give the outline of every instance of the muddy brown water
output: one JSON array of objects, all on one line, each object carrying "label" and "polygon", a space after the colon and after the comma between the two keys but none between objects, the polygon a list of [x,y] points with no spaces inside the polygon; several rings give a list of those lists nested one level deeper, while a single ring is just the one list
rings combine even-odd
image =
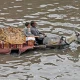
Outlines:
[{"label": "muddy brown water", "polygon": [[[50,49],[44,50],[46,49],[41,50],[37,50],[25,52],[24,54],[19,56],[5,55],[0,55],[0,80],[80,80],[80,45],[74,42],[70,45],[70,47],[69,48],[60,50],[54,49]],[[24,27],[24,23],[27,21],[35,20],[38,23],[39,27],[38,27],[41,31],[45,32],[48,36],[57,35],[63,35],[68,36],[74,32],[72,28],[76,28],[77,31],[80,31],[80,0],[0,0],[0,27],[9,27],[7,26],[16,27]]]}]

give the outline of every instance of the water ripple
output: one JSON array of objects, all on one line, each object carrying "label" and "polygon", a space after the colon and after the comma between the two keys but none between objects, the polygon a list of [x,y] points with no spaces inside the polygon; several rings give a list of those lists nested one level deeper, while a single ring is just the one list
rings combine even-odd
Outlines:
[{"label": "water ripple", "polygon": [[[0,55],[0,80],[38,80],[80,80],[80,44],[78,44],[75,42],[74,42],[68,47],[70,48],[58,50],[56,49],[41,49],[30,51],[28,51],[18,57],[13,56],[9,55],[5,56],[6,55]],[[39,27],[38,27],[40,31],[46,32],[45,34],[50,37],[55,36],[66,35],[71,34],[74,32],[73,28],[76,28],[76,30],[80,31],[80,22],[79,24],[80,18],[80,4],[80,0],[76,0],[71,1],[71,0],[66,1],[56,0],[35,0],[36,1],[32,0],[1,0],[0,3],[0,27],[8,27],[6,26],[17,27],[19,26],[23,27],[25,22],[34,20],[35,21],[38,23]]]},{"label": "water ripple", "polygon": [[62,18],[68,17],[66,15],[62,14],[49,14],[48,17],[51,18],[60,19],[64,19]]}]

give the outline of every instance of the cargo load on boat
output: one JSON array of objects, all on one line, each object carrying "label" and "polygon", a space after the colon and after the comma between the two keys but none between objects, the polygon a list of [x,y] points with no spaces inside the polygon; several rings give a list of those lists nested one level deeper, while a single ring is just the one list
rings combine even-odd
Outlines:
[{"label": "cargo load on boat", "polygon": [[[26,42],[26,37],[23,33],[22,28],[19,28],[10,27],[6,28],[0,28],[0,47],[2,47],[6,48],[10,47],[11,43],[13,45],[17,44],[17,46],[18,46]],[[3,44],[4,44],[4,45],[3,46]]]}]

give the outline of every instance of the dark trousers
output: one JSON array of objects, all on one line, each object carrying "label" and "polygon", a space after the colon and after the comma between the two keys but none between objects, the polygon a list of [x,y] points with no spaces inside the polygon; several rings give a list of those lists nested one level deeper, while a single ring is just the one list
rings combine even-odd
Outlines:
[{"label": "dark trousers", "polygon": [[36,38],[36,42],[41,45],[42,43],[43,45],[43,39],[45,38]]}]

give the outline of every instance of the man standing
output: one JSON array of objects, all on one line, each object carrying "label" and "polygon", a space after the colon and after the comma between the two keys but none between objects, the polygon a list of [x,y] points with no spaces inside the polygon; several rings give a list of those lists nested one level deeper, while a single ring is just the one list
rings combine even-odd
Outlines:
[{"label": "man standing", "polygon": [[36,27],[37,27],[37,23],[35,21],[31,21],[30,25],[31,23],[31,33],[35,36],[39,36],[35,38],[37,39],[36,40],[38,44],[43,44],[43,40],[45,36],[46,38],[46,35],[38,30]]}]

